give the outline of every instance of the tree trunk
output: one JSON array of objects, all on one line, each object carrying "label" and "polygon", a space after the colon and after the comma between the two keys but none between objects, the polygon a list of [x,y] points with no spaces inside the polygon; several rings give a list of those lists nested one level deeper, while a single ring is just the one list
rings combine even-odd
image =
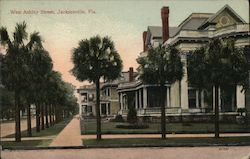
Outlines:
[{"label": "tree trunk", "polygon": [[38,104],[36,104],[36,131],[39,132],[40,132],[40,105]]},{"label": "tree trunk", "polygon": [[41,130],[44,130],[45,129],[44,118],[44,107],[42,103],[40,108],[41,112],[41,123],[42,121],[41,126]]},{"label": "tree trunk", "polygon": [[31,124],[31,115],[30,108],[30,104],[27,104],[27,133],[28,137],[32,137],[32,133]]},{"label": "tree trunk", "polygon": [[49,121],[51,127],[53,125],[52,116],[52,105],[49,105]]},{"label": "tree trunk", "polygon": [[234,89],[234,94],[233,92],[234,97],[233,98],[234,100],[233,103],[234,101],[233,105],[233,109],[231,110],[236,111],[237,109],[237,85],[235,84],[233,91]]},{"label": "tree trunk", "polygon": [[55,117],[55,105],[53,105],[52,110],[52,116],[53,124],[54,126],[56,121],[54,120],[56,120]]},{"label": "tree trunk", "polygon": [[165,89],[164,84],[162,84],[160,85],[161,93],[161,127],[162,135],[162,139],[165,139],[166,137],[166,118],[165,107],[165,103],[164,99],[165,99],[164,93]]},{"label": "tree trunk", "polygon": [[55,123],[57,123],[57,119],[58,121],[57,116],[56,109],[56,105],[55,105],[53,110],[54,114],[54,119]]},{"label": "tree trunk", "polygon": [[20,104],[19,93],[17,92],[15,92],[15,141],[17,142],[21,142],[21,131],[20,116]]},{"label": "tree trunk", "polygon": [[45,108],[45,116],[46,128],[49,128],[48,113],[48,105],[46,103]]},{"label": "tree trunk", "polygon": [[215,121],[214,119],[215,125],[215,138],[219,138],[219,86],[217,85],[215,85]]},{"label": "tree trunk", "polygon": [[99,78],[98,78],[95,83],[96,85],[96,112],[97,128],[97,133],[96,131],[97,135],[97,140],[101,140],[101,124],[100,109],[100,83]]},{"label": "tree trunk", "polygon": [[55,123],[58,123],[59,119],[58,118],[57,106],[55,105],[54,109],[55,119]]}]

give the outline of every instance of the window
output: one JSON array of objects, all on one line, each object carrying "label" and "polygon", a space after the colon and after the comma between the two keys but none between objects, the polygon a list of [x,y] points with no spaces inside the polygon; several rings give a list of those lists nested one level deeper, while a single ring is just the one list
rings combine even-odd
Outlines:
[{"label": "window", "polygon": [[188,90],[188,94],[189,108],[196,108],[196,90]]}]

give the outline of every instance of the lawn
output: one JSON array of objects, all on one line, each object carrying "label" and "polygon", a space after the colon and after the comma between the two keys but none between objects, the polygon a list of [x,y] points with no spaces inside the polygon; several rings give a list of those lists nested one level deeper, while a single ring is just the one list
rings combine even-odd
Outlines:
[{"label": "lawn", "polygon": [[[48,139],[24,140],[20,142],[10,141],[1,141],[1,145],[5,148],[16,147],[40,147],[49,146],[53,139],[54,138],[58,135],[71,120],[73,118],[69,118],[62,121],[60,122],[51,127],[47,128],[44,130],[42,130],[38,133],[34,127],[32,130],[32,137],[51,137],[51,139]],[[22,136],[23,137],[27,137],[27,132],[26,130],[21,132]],[[6,138],[13,138],[14,136],[14,134],[12,134],[5,137]]]},{"label": "lawn", "polygon": [[[187,133],[213,133],[214,131],[214,124],[212,123],[183,123],[185,124],[179,123],[167,123],[166,125],[167,133],[174,133],[178,134]],[[152,134],[156,134],[161,132],[160,123],[148,123],[149,127],[150,128],[142,129],[128,129],[116,128],[116,125],[123,124],[125,123],[109,122],[102,122],[102,133],[105,134]],[[220,131],[224,133],[239,132],[250,132],[250,124],[246,125],[234,124],[221,123],[220,126]],[[81,133],[84,134],[95,134],[96,132],[96,122],[92,121],[90,122],[86,122],[82,121],[81,126]]]},{"label": "lawn", "polygon": [[28,140],[19,142],[11,141],[1,141],[1,146],[2,144],[3,148],[20,147],[40,147],[49,146],[52,141],[52,139],[46,139],[44,140]]},{"label": "lawn", "polygon": [[222,137],[218,139],[216,139],[212,137],[199,137],[195,138],[168,138],[164,140],[159,138],[129,138],[103,139],[100,141],[95,140],[97,139],[85,139],[81,141],[83,141],[83,145],[87,147],[120,147],[141,146],[199,146],[220,145],[250,145],[250,137]]}]

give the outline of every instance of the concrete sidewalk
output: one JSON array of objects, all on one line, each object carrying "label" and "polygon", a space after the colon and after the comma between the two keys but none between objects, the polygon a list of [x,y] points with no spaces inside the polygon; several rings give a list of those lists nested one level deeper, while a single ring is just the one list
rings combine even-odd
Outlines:
[{"label": "concrete sidewalk", "polygon": [[82,144],[80,132],[80,123],[79,118],[75,116],[70,122],[59,134],[52,142],[50,145],[51,146],[82,146]]}]

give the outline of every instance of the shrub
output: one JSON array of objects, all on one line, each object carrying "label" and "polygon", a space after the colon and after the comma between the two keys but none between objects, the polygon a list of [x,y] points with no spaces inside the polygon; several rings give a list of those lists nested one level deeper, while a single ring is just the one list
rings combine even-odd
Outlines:
[{"label": "shrub", "polygon": [[122,116],[123,115],[116,115],[115,118],[110,120],[112,122],[124,122],[124,120]]},{"label": "shrub", "polygon": [[137,110],[136,112],[135,108],[130,108],[127,115],[127,122],[130,123],[136,123],[138,119],[137,118]]},{"label": "shrub", "polygon": [[238,108],[237,111],[238,112],[240,116],[245,116],[247,111],[247,109],[245,108]]},{"label": "shrub", "polygon": [[116,128],[127,129],[144,129],[149,128],[149,125],[143,124],[124,124],[120,125],[116,125]]}]

